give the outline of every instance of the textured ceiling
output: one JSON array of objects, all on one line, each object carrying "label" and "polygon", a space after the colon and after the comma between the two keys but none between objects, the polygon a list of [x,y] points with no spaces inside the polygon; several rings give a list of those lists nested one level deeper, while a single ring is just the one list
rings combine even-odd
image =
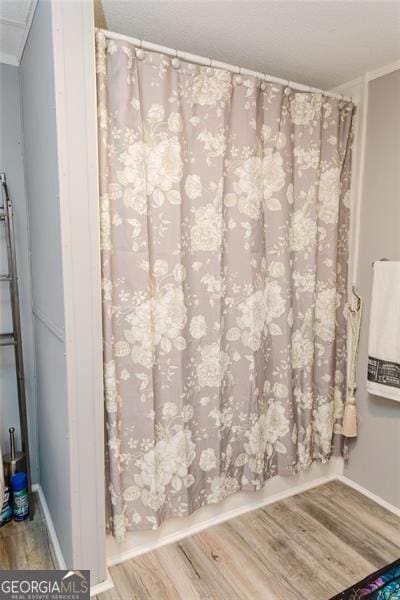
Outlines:
[{"label": "textured ceiling", "polygon": [[36,0],[0,0],[0,62],[17,65],[22,53],[36,3]]},{"label": "textured ceiling", "polygon": [[177,49],[213,58],[295,81],[325,88],[330,88],[357,77],[367,71],[376,69],[400,58],[400,1],[316,1],[299,0],[295,1],[278,0],[240,1],[179,1],[95,0],[96,24],[111,30]]}]

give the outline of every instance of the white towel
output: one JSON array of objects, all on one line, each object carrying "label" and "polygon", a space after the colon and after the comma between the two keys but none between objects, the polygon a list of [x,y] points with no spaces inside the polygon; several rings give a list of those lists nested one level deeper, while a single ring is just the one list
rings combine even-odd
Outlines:
[{"label": "white towel", "polygon": [[368,352],[368,370],[367,391],[372,394],[400,401],[400,262],[384,261],[376,261],[374,265]]}]

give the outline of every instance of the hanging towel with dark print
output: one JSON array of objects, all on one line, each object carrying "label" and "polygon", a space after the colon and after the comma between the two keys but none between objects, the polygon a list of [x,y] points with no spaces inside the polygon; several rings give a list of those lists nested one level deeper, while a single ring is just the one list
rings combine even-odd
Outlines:
[{"label": "hanging towel with dark print", "polygon": [[400,261],[376,261],[374,265],[371,308],[369,333],[367,391],[372,394],[400,401]]}]

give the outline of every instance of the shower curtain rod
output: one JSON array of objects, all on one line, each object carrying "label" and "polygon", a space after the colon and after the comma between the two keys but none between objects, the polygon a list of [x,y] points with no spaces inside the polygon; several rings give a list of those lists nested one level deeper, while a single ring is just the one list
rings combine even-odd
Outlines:
[{"label": "shower curtain rod", "polygon": [[114,39],[126,41],[141,49],[168,55],[184,61],[232,72],[239,75],[253,76],[268,82],[283,85],[295,90],[311,93],[318,93],[330,97],[344,101],[352,102],[352,98],[331,92],[325,91],[319,88],[314,87],[298,83],[248,69],[218,61],[208,58],[159,45],[122,34],[115,33],[98,27],[95,31],[100,31],[109,39]]}]

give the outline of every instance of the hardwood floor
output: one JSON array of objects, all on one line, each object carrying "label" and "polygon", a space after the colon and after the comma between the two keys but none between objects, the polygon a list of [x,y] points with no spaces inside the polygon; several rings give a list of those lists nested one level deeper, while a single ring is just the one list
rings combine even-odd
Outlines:
[{"label": "hardwood floor", "polygon": [[34,518],[32,521],[16,522],[12,521],[0,528],[0,570],[19,569],[54,569],[54,565],[51,557],[46,526],[45,521],[40,509],[35,492],[32,496],[34,511]]},{"label": "hardwood floor", "polygon": [[346,485],[338,482],[332,482],[291,498],[244,515],[179,542],[135,558],[110,569],[115,588],[97,596],[97,600],[291,600],[326,600],[370,573],[400,557],[400,519]]}]

